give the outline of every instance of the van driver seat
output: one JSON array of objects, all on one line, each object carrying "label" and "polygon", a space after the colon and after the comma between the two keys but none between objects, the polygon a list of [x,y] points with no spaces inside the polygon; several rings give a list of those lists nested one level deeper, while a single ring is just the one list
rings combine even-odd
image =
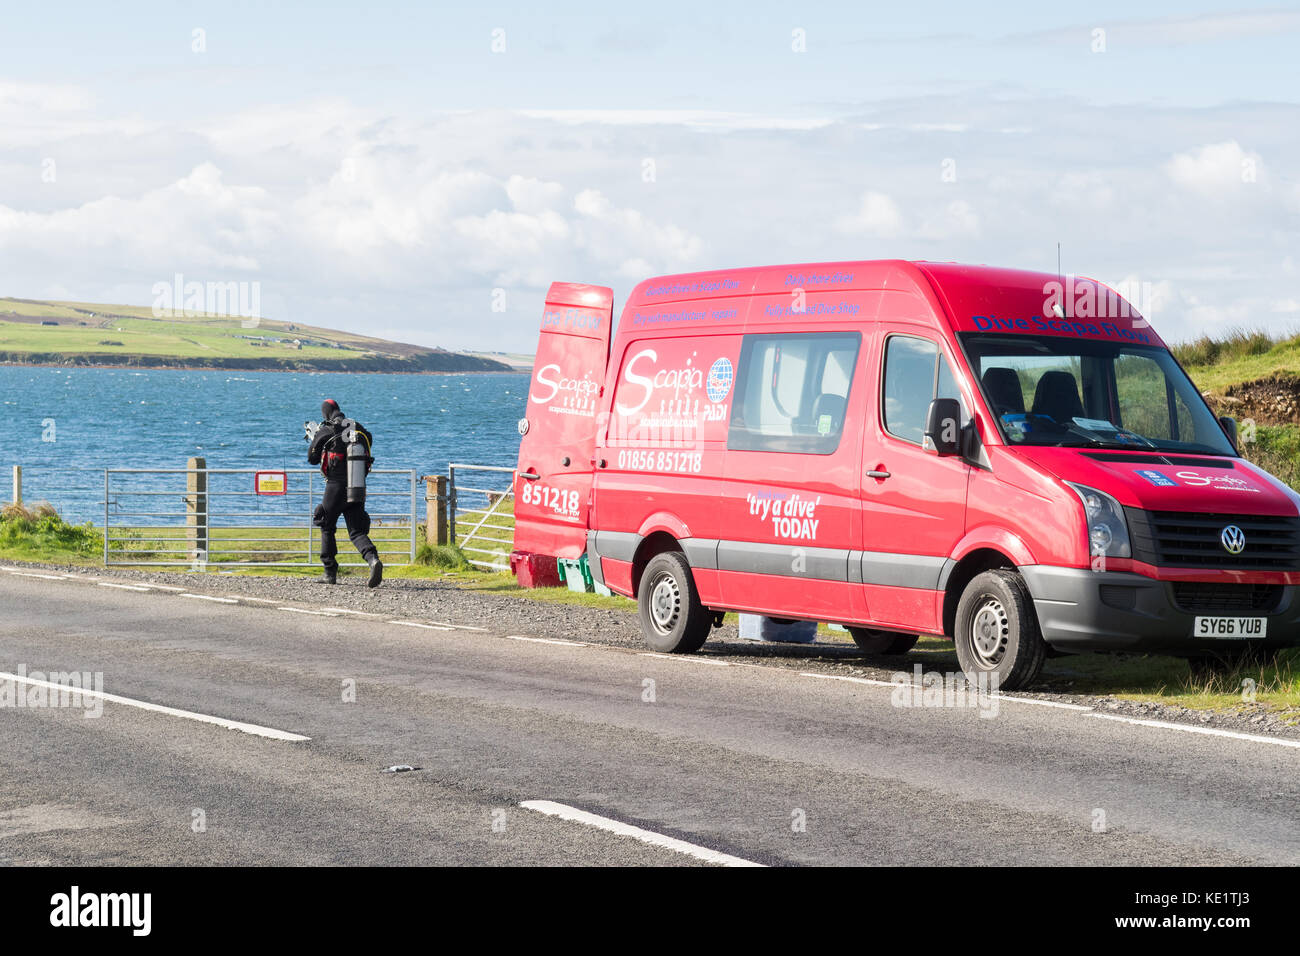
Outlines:
[{"label": "van driver seat", "polygon": [[812,423],[814,431],[819,431],[818,426],[822,416],[827,415],[831,416],[831,425],[828,434],[838,434],[843,426],[846,408],[846,397],[830,393],[821,393],[815,401],[812,407]]},{"label": "van driver seat", "polygon": [[1074,418],[1083,416],[1084,412],[1074,377],[1071,373],[1060,370],[1044,372],[1037,385],[1033,405],[1033,413],[1051,418],[1059,424],[1067,424]]},{"label": "van driver seat", "polygon": [[1015,370],[1007,367],[990,367],[983,373],[982,382],[986,395],[993,406],[993,413],[997,417],[1007,414],[1023,414],[1025,410],[1024,398],[1019,376]]}]

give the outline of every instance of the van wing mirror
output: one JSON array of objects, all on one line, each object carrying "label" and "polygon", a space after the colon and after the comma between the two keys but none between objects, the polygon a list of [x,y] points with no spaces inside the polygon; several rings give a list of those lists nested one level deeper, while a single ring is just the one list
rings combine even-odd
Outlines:
[{"label": "van wing mirror", "polygon": [[1237,422],[1235,418],[1231,416],[1221,416],[1218,420],[1226,435],[1229,439],[1235,451],[1239,451]]},{"label": "van wing mirror", "polygon": [[959,455],[961,451],[961,404],[956,398],[936,398],[929,404],[925,430],[925,447],[936,452],[941,457],[949,457]]}]

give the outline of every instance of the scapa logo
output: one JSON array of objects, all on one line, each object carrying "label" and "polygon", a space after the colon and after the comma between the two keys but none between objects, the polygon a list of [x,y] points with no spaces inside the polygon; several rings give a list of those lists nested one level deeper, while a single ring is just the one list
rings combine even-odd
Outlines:
[{"label": "scapa logo", "polygon": [[676,369],[656,369],[652,375],[641,374],[636,368],[646,360],[653,365],[658,362],[658,353],[652,349],[646,349],[639,352],[628,361],[624,371],[624,378],[627,383],[641,387],[644,391],[640,401],[633,404],[617,403],[617,411],[624,416],[634,415],[646,406],[655,391],[661,389],[673,391],[673,400],[681,399],[683,392],[690,393],[704,385],[704,372],[691,364],[692,359],[687,359],[683,367]]},{"label": "scapa logo", "polygon": [[130,927],[134,936],[148,936],[151,931],[151,893],[82,893],[77,885],[73,885],[68,893],[56,893],[51,898],[50,925],[56,927]]},{"label": "scapa logo", "polygon": [[600,385],[588,376],[579,379],[564,376],[559,365],[552,363],[538,369],[535,380],[538,387],[530,396],[530,401],[541,404],[553,403],[558,399],[559,410],[589,413],[594,412],[595,400],[599,392]]}]

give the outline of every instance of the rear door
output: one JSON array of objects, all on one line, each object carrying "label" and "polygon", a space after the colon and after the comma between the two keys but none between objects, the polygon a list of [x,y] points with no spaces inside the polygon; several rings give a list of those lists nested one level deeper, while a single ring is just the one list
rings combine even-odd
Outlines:
[{"label": "rear door", "polygon": [[603,286],[553,282],[547,295],[525,416],[520,422],[521,442],[515,478],[515,550],[577,559],[585,550],[598,410],[606,376],[612,325],[612,290]]}]

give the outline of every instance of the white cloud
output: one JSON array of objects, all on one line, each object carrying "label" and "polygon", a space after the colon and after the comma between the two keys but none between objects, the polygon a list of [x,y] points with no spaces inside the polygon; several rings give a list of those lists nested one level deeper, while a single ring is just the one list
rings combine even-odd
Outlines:
[{"label": "white cloud", "polygon": [[1245,150],[1235,140],[1221,143],[1205,145],[1189,152],[1177,154],[1164,167],[1171,179],[1180,186],[1204,193],[1225,196],[1228,190],[1256,184],[1263,174],[1262,158],[1256,153]]},{"label": "white cloud", "polygon": [[[1212,109],[1098,108],[1056,100],[897,99],[857,107],[838,118],[793,124],[672,110],[647,114],[491,111],[388,114],[337,100],[269,107],[172,123],[78,107],[93,97],[26,89],[0,99],[0,114],[10,120],[0,152],[0,294],[149,304],[152,284],[180,272],[197,281],[259,280],[266,314],[449,346],[532,347],[542,292],[554,279],[611,284],[620,303],[633,283],[653,274],[763,263],[886,257],[950,259],[1054,270],[1060,240],[1067,272],[1137,277],[1151,289],[1157,330],[1171,341],[1229,322],[1287,328],[1293,299],[1300,160],[1300,109],[1280,104]],[[58,182],[42,183],[39,158],[58,158]],[[509,311],[491,313],[491,289],[507,288]],[[1241,183],[1242,162],[1254,160],[1257,183]],[[955,158],[956,182],[942,181],[942,162]],[[644,158],[655,160],[655,181],[642,179]]]},{"label": "white cloud", "polygon": [[1286,34],[1300,29],[1300,10],[1273,9],[1145,19],[1110,21],[1100,18],[1092,23],[1014,35],[1006,38],[1009,42],[1029,41],[1086,44],[1093,28],[1105,28],[1109,48],[1155,46],[1173,46],[1217,42],[1232,38]]},{"label": "white cloud", "polygon": [[888,238],[897,234],[903,227],[903,217],[898,205],[886,194],[871,189],[862,194],[856,211],[839,219],[837,224],[840,231],[846,234]]}]

